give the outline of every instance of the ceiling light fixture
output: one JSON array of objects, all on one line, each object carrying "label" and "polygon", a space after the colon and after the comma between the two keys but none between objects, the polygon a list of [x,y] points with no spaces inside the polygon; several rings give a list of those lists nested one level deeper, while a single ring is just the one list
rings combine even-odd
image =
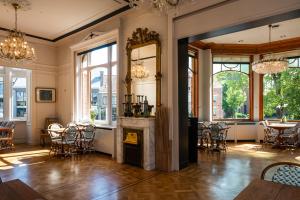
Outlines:
[{"label": "ceiling light fixture", "polygon": [[[10,31],[9,30],[9,35],[7,36],[5,40],[0,43],[0,58],[4,59],[11,62],[16,62],[18,63],[26,61],[31,61],[35,60],[36,57],[34,48],[30,47],[28,43],[24,37],[26,35],[19,31],[18,30],[17,12],[19,9],[23,9],[23,5],[29,6],[28,1],[16,0],[11,2],[11,4],[15,10],[15,29]],[[3,1],[5,6],[7,2],[8,1]]]},{"label": "ceiling light fixture", "polygon": [[136,7],[141,7],[146,6],[151,7],[158,10],[162,12],[168,11],[168,10],[176,7],[184,1],[185,0],[129,0],[129,6],[133,8]]},{"label": "ceiling light fixture", "polygon": [[[286,58],[282,57],[279,57],[275,56],[271,53],[264,58],[252,63],[252,68],[256,73],[263,74],[274,74],[282,72],[288,69],[288,62]],[[272,25],[269,25],[269,44],[271,44],[271,37]]]}]

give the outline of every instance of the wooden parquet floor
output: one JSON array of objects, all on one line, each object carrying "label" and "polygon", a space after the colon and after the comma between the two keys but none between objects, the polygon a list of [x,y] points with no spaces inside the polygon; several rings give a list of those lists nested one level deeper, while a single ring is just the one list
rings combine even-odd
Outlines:
[{"label": "wooden parquet floor", "polygon": [[200,151],[198,155],[199,160],[197,164],[192,164],[185,169],[178,172],[166,173],[155,171],[149,171],[127,165],[122,165],[117,163],[108,156],[97,153],[88,154],[76,156],[72,158],[49,158],[47,149],[29,146],[17,146],[15,152],[4,151],[0,152],[0,177],[5,181],[13,179],[20,179],[29,185],[50,200],[101,200],[106,199],[111,200],[116,199],[133,200],[137,199],[152,200],[191,200],[195,199],[206,200],[228,200],[232,199],[254,179],[259,177],[262,169],[273,162],[284,161],[300,162],[300,150],[293,151],[287,150],[273,149],[266,147],[262,148],[260,145],[243,143],[241,144],[231,144],[226,152],[218,153],[214,152]]}]

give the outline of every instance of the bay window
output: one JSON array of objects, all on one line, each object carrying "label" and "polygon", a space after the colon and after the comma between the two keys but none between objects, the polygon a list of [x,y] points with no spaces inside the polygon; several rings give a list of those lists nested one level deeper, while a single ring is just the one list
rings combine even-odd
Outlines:
[{"label": "bay window", "polygon": [[80,61],[77,77],[78,92],[77,96],[79,97],[77,104],[77,120],[82,121],[86,121],[95,120],[95,123],[102,124],[111,124],[116,121],[117,113],[117,43],[111,43],[84,52],[78,53],[78,59],[76,59]]}]

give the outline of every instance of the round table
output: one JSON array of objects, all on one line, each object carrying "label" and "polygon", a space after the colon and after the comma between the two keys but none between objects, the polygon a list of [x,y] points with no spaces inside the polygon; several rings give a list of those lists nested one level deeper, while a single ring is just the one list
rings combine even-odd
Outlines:
[{"label": "round table", "polygon": [[281,142],[280,137],[284,132],[284,130],[292,128],[296,126],[296,124],[284,123],[273,123],[269,125],[266,125],[270,128],[278,130],[279,133],[277,137],[276,138],[276,144],[274,145],[280,145]]}]

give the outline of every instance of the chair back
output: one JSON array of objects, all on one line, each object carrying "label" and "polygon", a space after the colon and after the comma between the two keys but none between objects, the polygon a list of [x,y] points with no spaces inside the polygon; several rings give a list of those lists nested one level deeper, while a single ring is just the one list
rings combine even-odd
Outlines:
[{"label": "chair back", "polygon": [[300,164],[296,163],[286,162],[280,162],[269,165],[263,171],[261,175],[261,179],[274,182],[274,183],[278,183],[282,184],[295,186],[300,187]]},{"label": "chair back", "polygon": [[86,139],[93,140],[95,135],[95,127],[92,125],[90,124],[84,127],[82,132],[84,139]]},{"label": "chair back", "polygon": [[49,125],[57,123],[58,125],[60,122],[60,121],[57,117],[54,117],[50,118],[46,118],[45,121],[44,127],[46,130],[49,126]]},{"label": "chair back", "polygon": [[51,139],[56,139],[60,138],[60,134],[59,134],[54,131],[50,131],[52,130],[56,130],[64,127],[62,125],[57,123],[52,123],[54,124],[50,124],[48,127],[48,132],[50,136]]},{"label": "chair back", "polygon": [[78,130],[77,126],[69,125],[64,131],[64,136],[66,141],[69,142],[75,142],[77,140],[77,136]]},{"label": "chair back", "polygon": [[213,139],[219,139],[220,137],[221,128],[219,124],[214,123],[209,125],[210,133],[210,137]]},{"label": "chair back", "polygon": [[2,182],[2,180],[0,176],[0,185]]}]

